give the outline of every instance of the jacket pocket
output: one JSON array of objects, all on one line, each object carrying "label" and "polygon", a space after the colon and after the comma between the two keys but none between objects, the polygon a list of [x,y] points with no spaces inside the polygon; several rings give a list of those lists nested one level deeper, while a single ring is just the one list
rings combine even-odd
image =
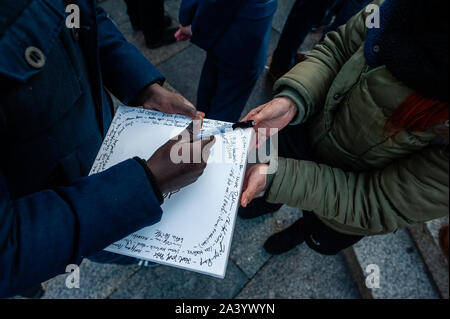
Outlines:
[{"label": "jacket pocket", "polygon": [[56,1],[33,1],[7,30],[0,40],[0,74],[1,92],[0,103],[4,114],[6,129],[10,138],[19,141],[38,135],[52,126],[66,114],[82,94],[81,86],[76,72],[61,37],[63,32],[70,32],[64,29],[64,22],[63,7],[60,11],[55,6]]}]

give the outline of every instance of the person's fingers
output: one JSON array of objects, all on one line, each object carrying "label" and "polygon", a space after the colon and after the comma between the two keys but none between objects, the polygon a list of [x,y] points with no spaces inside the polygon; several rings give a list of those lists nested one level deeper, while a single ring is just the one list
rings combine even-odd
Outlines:
[{"label": "person's fingers", "polygon": [[273,119],[277,117],[277,115],[272,105],[268,105],[268,106],[264,108],[257,113],[253,118],[254,121],[256,126],[262,122],[267,121]]},{"label": "person's fingers", "polygon": [[252,180],[249,180],[249,182],[245,191],[242,196],[241,202],[241,206],[242,206],[245,208],[253,199],[257,192],[255,183],[252,182]]},{"label": "person's fingers", "polygon": [[186,98],[182,95],[179,95],[182,99],[185,104],[195,109],[195,106]]},{"label": "person's fingers", "polygon": [[259,180],[263,178],[264,177],[259,175],[258,169],[257,171],[258,166],[253,166],[249,171],[247,186],[242,196],[241,203],[242,207],[247,207],[247,206],[260,191],[261,181]]},{"label": "person's fingers", "polygon": [[193,129],[191,137],[191,140],[195,139],[201,132],[203,124],[203,119],[198,119],[200,120],[195,119],[194,121],[193,119]]},{"label": "person's fingers", "polygon": [[184,130],[178,135],[185,141],[192,141],[195,137],[199,135],[201,131],[203,123],[203,119],[199,120],[195,119],[187,126],[185,130]]},{"label": "person's fingers", "polygon": [[209,137],[211,138],[202,139],[201,144],[202,142],[202,159],[203,163],[207,163],[210,155],[211,154],[211,150],[214,145],[216,141],[215,137],[213,136]]},{"label": "person's fingers", "polygon": [[150,110],[159,111],[158,107],[150,104],[146,104],[144,107],[145,109]]},{"label": "person's fingers", "polygon": [[187,99],[183,98],[182,97],[180,101],[176,107],[176,112],[179,114],[187,116],[193,119],[195,119],[197,116],[197,111],[193,105],[193,104],[188,101]]},{"label": "person's fingers", "polygon": [[255,115],[259,113],[266,105],[262,105],[250,111],[241,121],[241,122],[250,121],[248,120],[253,120]]},{"label": "person's fingers", "polygon": [[244,179],[242,189],[241,197],[240,202],[241,202],[241,206],[243,206],[244,200],[244,193],[245,195],[247,190],[249,178],[251,174],[252,170],[251,168],[248,168],[245,173],[244,175]]},{"label": "person's fingers", "polygon": [[198,111],[197,111],[197,115],[196,119],[203,119],[207,116],[206,115],[204,112]]}]

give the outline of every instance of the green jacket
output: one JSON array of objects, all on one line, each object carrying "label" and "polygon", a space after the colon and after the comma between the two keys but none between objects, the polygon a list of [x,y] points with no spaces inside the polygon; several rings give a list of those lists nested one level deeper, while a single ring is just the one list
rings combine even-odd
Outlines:
[{"label": "green jacket", "polygon": [[286,96],[294,100],[298,106],[298,114],[292,125],[303,123],[308,127],[314,156],[327,164],[323,165],[312,162],[280,158],[278,169],[266,194],[267,200],[273,203],[281,203],[315,212],[326,225],[342,233],[358,235],[374,235],[394,232],[399,228],[445,216],[449,211],[449,159],[448,146],[434,142],[438,136],[433,132],[420,133],[403,131],[397,134],[386,134],[383,129],[387,119],[393,112],[413,91],[396,79],[385,66],[370,70],[364,57],[365,23],[367,14],[364,10],[337,31],[329,33],[324,41],[315,47],[306,60],[298,65],[276,83],[274,89],[277,96]]}]

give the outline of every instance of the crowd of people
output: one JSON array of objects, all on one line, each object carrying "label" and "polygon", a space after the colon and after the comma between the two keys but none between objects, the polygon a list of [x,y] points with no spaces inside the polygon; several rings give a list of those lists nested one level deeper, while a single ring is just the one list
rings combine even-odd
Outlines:
[{"label": "crowd of people", "polygon": [[[85,258],[104,263],[137,264],[135,259],[101,251],[106,246],[144,227],[157,223],[162,215],[163,194],[193,183],[204,171],[207,163],[172,163],[169,154],[173,141],[168,142],[149,159],[131,158],[99,174],[87,176],[112,120],[114,111],[109,91],[127,105],[186,115],[197,120],[208,118],[232,122],[254,120],[256,133],[269,132],[256,138],[260,144],[277,128],[279,144],[278,170],[270,172],[268,163],[260,163],[247,168],[241,199],[240,217],[250,219],[274,212],[286,205],[303,209],[303,216],[287,229],[270,237],[263,246],[270,254],[282,254],[304,242],[320,254],[334,255],[365,237],[390,233],[402,228],[448,215],[449,190],[448,22],[444,0],[296,0],[272,58],[269,73],[274,83],[274,99],[256,107],[241,120],[241,114],[267,62],[272,19],[277,9],[277,0],[182,0],[178,28],[171,27],[171,18],[164,16],[164,1],[126,0],[133,28],[143,31],[148,48],[156,48],[178,41],[190,41],[208,52],[201,76],[196,107],[182,96],[163,89],[164,76],[131,44],[127,42],[114,24],[94,0],[70,1],[80,6],[81,26],[78,30],[65,27],[65,1],[0,0],[0,137],[2,149],[0,180],[0,297],[41,294],[40,283],[64,272],[67,264],[79,264]],[[309,32],[326,25],[323,38],[311,52],[297,52]],[[203,141],[190,140],[191,150],[199,142],[202,150],[211,146],[214,138]],[[379,19],[379,25],[368,24],[369,19]],[[366,5],[374,5],[380,10],[367,10]]]}]

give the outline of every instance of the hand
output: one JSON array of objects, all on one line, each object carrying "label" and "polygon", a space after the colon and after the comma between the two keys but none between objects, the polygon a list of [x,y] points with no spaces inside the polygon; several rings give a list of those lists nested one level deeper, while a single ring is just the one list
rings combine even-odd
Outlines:
[{"label": "hand", "polygon": [[[195,120],[177,137],[169,141],[155,152],[151,158],[146,162],[152,172],[163,194],[178,190],[195,182],[203,173],[206,168],[211,149],[216,141],[214,137],[194,141],[194,137],[200,133],[202,125],[202,120]],[[186,158],[186,161],[176,162],[177,158]],[[174,150],[178,152],[174,156]],[[196,157],[200,159],[195,161]]]},{"label": "hand", "polygon": [[276,98],[268,103],[258,107],[249,112],[249,114],[241,120],[246,121],[252,120],[255,122],[256,142],[256,147],[263,145],[266,140],[278,131],[269,129],[277,129],[279,131],[286,127],[294,118],[298,111],[296,104],[290,98],[284,97]]},{"label": "hand", "polygon": [[191,25],[187,26],[182,26],[180,25],[179,29],[174,35],[178,42],[186,41],[191,39],[192,36]]},{"label": "hand", "polygon": [[145,109],[154,110],[170,114],[179,114],[187,116],[197,120],[204,118],[205,114],[197,111],[193,104],[189,102],[186,98],[179,94],[170,92],[165,89],[158,84],[152,84],[143,91],[139,96],[138,101]]},{"label": "hand", "polygon": [[241,198],[241,206],[245,207],[258,195],[263,192],[266,187],[267,181],[267,173],[269,168],[269,164],[259,164],[251,167],[246,171],[243,186],[243,190]]}]

